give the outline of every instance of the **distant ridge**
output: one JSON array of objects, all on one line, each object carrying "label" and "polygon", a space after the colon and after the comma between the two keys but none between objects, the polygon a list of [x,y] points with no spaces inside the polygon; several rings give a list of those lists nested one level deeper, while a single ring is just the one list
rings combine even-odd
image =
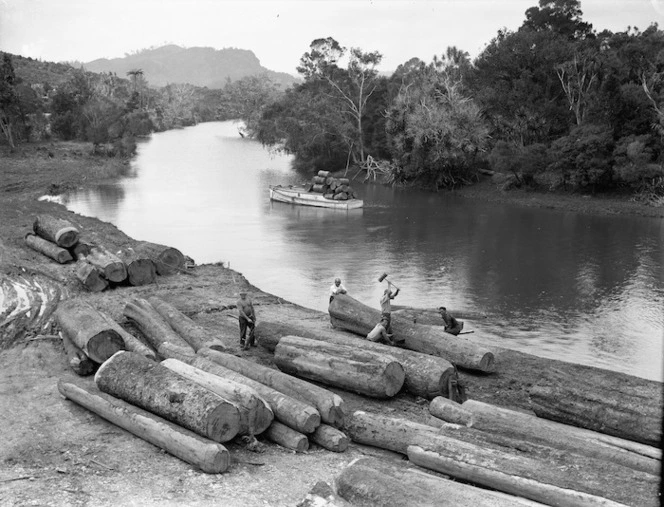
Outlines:
[{"label": "distant ridge", "polygon": [[193,85],[215,89],[223,88],[227,80],[235,81],[244,77],[265,74],[284,89],[299,80],[288,73],[271,71],[261,66],[259,60],[252,51],[234,48],[216,49],[208,47],[198,47],[186,48],[175,45],[167,45],[157,48],[146,49],[122,58],[108,59],[99,59],[82,64],[86,70],[97,73],[112,72],[121,77],[126,77],[128,71],[139,69],[143,71],[143,76],[151,86],[161,86],[188,83]]}]

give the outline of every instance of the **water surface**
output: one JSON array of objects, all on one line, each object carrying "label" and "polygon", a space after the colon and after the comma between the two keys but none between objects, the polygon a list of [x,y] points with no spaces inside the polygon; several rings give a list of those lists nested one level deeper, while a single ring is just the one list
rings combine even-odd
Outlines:
[{"label": "water surface", "polygon": [[479,203],[460,197],[353,182],[366,207],[346,212],[269,202],[268,184],[294,184],[305,180],[291,169],[291,157],[272,153],[254,141],[241,138],[233,122],[219,122],[157,134],[142,144],[132,164],[133,174],[117,184],[68,196],[68,208],[112,223],[132,237],[177,247],[198,263],[225,262],[262,290],[310,308],[326,311],[329,285],[339,275],[352,296],[376,308],[385,283],[376,281],[383,272],[402,290],[395,303],[420,307],[441,306],[485,316],[466,320],[466,330],[473,330],[472,338],[542,356],[614,369],[643,377],[661,380],[663,375],[664,301],[664,220],[638,217],[590,216],[557,210],[523,208],[497,203]]}]

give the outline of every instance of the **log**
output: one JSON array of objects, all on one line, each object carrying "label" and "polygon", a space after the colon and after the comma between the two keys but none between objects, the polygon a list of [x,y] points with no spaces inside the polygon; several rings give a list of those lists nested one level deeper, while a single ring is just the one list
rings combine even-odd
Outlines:
[{"label": "log", "polygon": [[185,348],[181,346],[172,344],[168,342],[162,342],[157,351],[159,357],[163,359],[176,359],[184,362],[188,362],[192,360],[196,357],[195,351],[190,347]]},{"label": "log", "polygon": [[118,332],[111,326],[103,315],[88,303],[78,299],[69,299],[59,303],[55,315],[57,322],[64,334],[92,360],[101,364],[118,351],[125,349],[124,341]]},{"label": "log", "polygon": [[410,461],[419,466],[494,489],[536,501],[547,505],[565,507],[623,507],[626,505],[602,497],[544,483],[528,478],[517,476],[471,463],[462,462],[436,452],[427,450],[419,446],[408,446],[408,457]]},{"label": "log", "polygon": [[227,449],[222,445],[203,438],[196,434],[137,407],[102,392],[93,386],[85,387],[79,386],[59,380],[58,389],[62,395],[112,423],[128,431],[134,435],[160,448],[178,458],[199,468],[206,473],[222,473],[230,467],[230,455]]},{"label": "log", "polygon": [[354,348],[386,353],[394,357],[402,365],[405,375],[404,386],[406,390],[415,395],[430,399],[440,396],[449,396],[448,387],[449,380],[457,377],[454,367],[450,362],[443,358],[405,349],[393,347],[378,343],[371,342],[355,335],[337,330],[318,329],[314,331],[294,323],[283,324],[262,320],[256,326],[255,335],[260,345],[273,353],[282,336],[293,335],[316,340],[350,346]]},{"label": "log", "polygon": [[265,433],[267,439],[284,447],[299,452],[306,452],[309,448],[309,442],[307,436],[275,420],[270,426]]},{"label": "log", "polygon": [[324,177],[318,176],[314,176],[312,179],[312,180],[314,184],[325,185],[326,183],[326,178]]},{"label": "log", "polygon": [[33,224],[33,231],[40,237],[62,248],[69,248],[77,243],[79,236],[79,232],[75,226],[69,221],[49,215],[38,215]]},{"label": "log", "polygon": [[196,352],[204,357],[259,382],[301,401],[308,403],[317,409],[323,422],[339,427],[343,426],[345,404],[343,399],[330,391],[282,372],[224,353],[204,348]]},{"label": "log", "polygon": [[127,277],[127,270],[125,264],[115,255],[102,246],[94,246],[91,250],[89,254],[85,259],[100,270],[103,274],[104,278],[111,282],[118,283],[123,282]]},{"label": "log", "polygon": [[317,176],[325,178],[331,176],[331,172],[329,171],[320,170],[317,172]]},{"label": "log", "polygon": [[[648,499],[655,499],[659,480],[658,476],[626,468],[617,464],[535,445],[525,445],[517,441],[508,442],[508,446],[497,440],[484,439],[477,442],[476,437],[481,436],[482,432],[462,427],[458,430],[445,427],[438,430],[432,427],[406,420],[358,411],[348,418],[346,430],[353,441],[407,454],[410,446],[417,446],[458,462],[460,469],[475,467],[531,480],[564,490],[571,490],[597,496],[606,496],[615,502],[643,505],[653,505]],[[630,485],[620,489],[606,490],[607,480],[623,480],[629,476]],[[498,484],[479,481],[472,482],[498,490]],[[476,432],[472,441],[460,440],[470,431]],[[521,495],[511,490],[502,490],[509,493]],[[458,477],[468,480],[465,475]]]},{"label": "log", "polygon": [[445,421],[466,426],[473,426],[474,421],[472,412],[465,409],[465,404],[463,405],[444,397],[436,397],[429,403],[429,412],[434,416]]},{"label": "log", "polygon": [[349,444],[349,440],[348,436],[337,428],[322,423],[310,436],[311,441],[330,451],[337,452],[343,452],[347,450]]},{"label": "log", "polygon": [[140,254],[146,256],[152,260],[155,265],[157,274],[162,276],[169,275],[185,270],[185,257],[179,250],[175,248],[148,242],[142,241],[137,243],[133,246],[134,250]]},{"label": "log", "polygon": [[127,318],[134,322],[148,342],[162,357],[166,357],[159,350],[164,343],[170,343],[179,349],[181,353],[185,354],[189,352],[193,354],[193,348],[178,334],[171,327],[147,300],[140,298],[134,298],[126,304],[123,313]]},{"label": "log", "polygon": [[267,402],[272,410],[276,420],[301,433],[311,433],[320,425],[321,421],[320,415],[314,407],[280,392],[266,385],[251,379],[237,372],[220,365],[211,360],[197,354],[189,363],[195,367],[225,379],[234,381],[252,388]]},{"label": "log", "polygon": [[325,186],[321,184],[313,184],[310,192],[323,193],[325,189]]},{"label": "log", "polygon": [[[403,339],[405,348],[445,358],[458,367],[487,373],[495,371],[495,361],[493,353],[482,347],[466,339],[451,336],[436,326],[429,326],[414,324],[394,313],[392,319],[393,334],[395,339]],[[336,295],[330,303],[329,309],[332,325],[364,336],[379,322],[381,315],[379,310],[375,310],[347,295]]]},{"label": "log", "polygon": [[328,483],[324,481],[318,481],[307,494],[303,500],[297,503],[296,507],[352,507],[350,504],[336,494],[332,486]]},{"label": "log", "polygon": [[114,329],[122,337],[126,350],[139,354],[151,360],[156,361],[157,359],[157,354],[155,350],[141,340],[130,333],[114,320],[107,314],[103,312],[99,312],[108,322],[112,329]]},{"label": "log", "polygon": [[79,240],[76,244],[69,248],[70,253],[75,260],[79,260],[81,257],[85,257],[89,255],[94,245],[83,241]]},{"label": "log", "polygon": [[78,279],[89,292],[100,292],[108,288],[109,284],[107,280],[103,277],[103,273],[95,266],[86,260],[84,256],[81,256],[75,266],[75,274]]},{"label": "log", "polygon": [[101,365],[95,376],[95,382],[100,390],[144,409],[216,442],[226,442],[235,437],[240,429],[240,415],[237,407],[214,393],[194,382],[184,378],[162,365],[132,352],[121,351]]},{"label": "log", "polygon": [[240,435],[255,435],[263,433],[272,423],[274,415],[267,401],[263,400],[257,392],[248,386],[215,375],[176,359],[165,359],[161,364],[187,379],[191,380],[217,394],[224,399],[236,405],[240,414]]},{"label": "log", "polygon": [[572,382],[561,370],[553,368],[542,372],[540,380],[530,388],[529,393],[533,411],[539,417],[599,432],[652,446],[661,447],[662,439],[662,404],[663,386],[661,382],[646,380],[622,373],[584,366],[580,366],[581,375],[575,377]]},{"label": "log", "polygon": [[73,260],[73,258],[67,250],[55,244],[32,233],[25,234],[25,243],[34,250],[52,259],[61,264],[64,264]]},{"label": "log", "polygon": [[345,345],[317,341],[295,336],[284,336],[275,349],[274,361],[278,368],[286,373],[376,398],[388,398],[397,394],[402,388],[405,376],[403,368],[394,357],[387,354],[355,348]]},{"label": "log", "polygon": [[424,472],[421,468],[406,465],[402,462],[390,461],[373,458],[360,458],[351,462],[336,478],[336,485],[339,496],[353,505],[379,505],[383,507],[398,507],[411,505],[426,506],[448,505],[453,506],[495,507],[527,506],[532,507],[543,505],[522,498],[476,487]]},{"label": "log", "polygon": [[140,286],[154,283],[156,279],[156,268],[154,262],[147,256],[140,254],[130,247],[121,249],[117,253],[117,257],[123,262],[126,267],[127,273],[127,279],[130,285],[135,286]]},{"label": "log", "polygon": [[172,305],[156,297],[151,297],[147,300],[157,312],[171,327],[175,331],[196,351],[205,347],[223,352],[227,351],[226,346],[215,336],[215,332],[200,325],[195,322]]},{"label": "log", "polygon": [[60,333],[64,349],[67,356],[70,367],[78,376],[88,376],[95,372],[98,365],[93,361],[78,347],[74,344],[66,333]]},{"label": "log", "polygon": [[444,398],[440,397],[431,401],[429,408],[431,414],[445,421],[464,425],[494,434],[500,434],[595,458],[613,462],[636,470],[640,470],[655,475],[660,475],[662,453],[661,449],[606,435],[593,431],[539,418],[533,415],[515,411],[474,400],[469,400],[460,405]]}]

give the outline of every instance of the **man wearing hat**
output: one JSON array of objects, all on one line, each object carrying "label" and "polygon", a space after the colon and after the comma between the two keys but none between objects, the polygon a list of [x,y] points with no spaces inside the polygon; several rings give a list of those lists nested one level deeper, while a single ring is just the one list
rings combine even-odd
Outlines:
[{"label": "man wearing hat", "polygon": [[[256,318],[252,301],[247,296],[247,292],[243,290],[239,292],[240,296],[237,302],[237,308],[239,316],[240,340],[240,344],[243,350],[247,350],[250,346],[256,346],[255,338],[254,334]],[[249,337],[245,340],[247,329],[249,327]]]}]

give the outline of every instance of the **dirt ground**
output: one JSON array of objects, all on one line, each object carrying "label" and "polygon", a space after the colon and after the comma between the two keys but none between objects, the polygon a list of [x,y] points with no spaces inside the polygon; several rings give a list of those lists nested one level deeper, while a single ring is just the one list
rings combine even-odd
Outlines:
[{"label": "dirt ground", "polygon": [[[122,505],[170,505],[293,506],[302,500],[318,480],[332,483],[341,470],[355,458],[373,455],[402,462],[401,455],[352,443],[346,453],[333,453],[313,444],[306,453],[296,453],[260,439],[262,452],[251,452],[239,439],[227,444],[233,462],[226,474],[207,475],[63,398],[57,390],[58,379],[82,381],[70,370],[51,315],[61,298],[82,297],[126,326],[121,310],[131,298],[156,296],[170,302],[196,321],[212,328],[227,328],[240,287],[248,289],[256,305],[258,319],[287,323],[295,321],[314,330],[330,327],[328,315],[289,303],[254,286],[240,274],[219,264],[199,266],[189,272],[158,278],[158,283],[140,287],[119,287],[96,294],[84,292],[74,276],[72,264],[60,265],[26,247],[23,238],[30,231],[36,214],[47,213],[67,218],[79,228],[82,239],[117,247],[142,238],[130,238],[111,224],[71,213],[56,203],[36,200],[47,192],[95,184],[101,179],[100,161],[88,158],[76,145],[51,145],[46,148],[32,147],[11,156],[0,154],[0,280],[19,288],[14,302],[0,299],[0,489],[0,505],[99,506]],[[498,373],[490,375],[461,374],[468,397],[520,410],[529,411],[527,391],[547,361],[515,352],[495,349]],[[378,401],[331,388],[345,400],[350,412],[364,410],[426,423],[429,418],[427,403],[404,392],[387,401]],[[624,212],[648,216],[664,216],[664,209],[608,201],[592,207],[593,198],[578,201],[581,211],[604,213]],[[273,367],[270,353],[260,347],[241,352],[237,337],[225,332],[220,337],[233,353]],[[480,194],[506,200],[485,183],[485,187],[465,192],[471,198],[481,198]],[[537,196],[522,194],[514,199],[532,205]],[[607,488],[630,488],[629,484],[618,485],[607,479]],[[644,492],[629,492],[639,505]],[[544,196],[539,205],[554,207]]]}]

